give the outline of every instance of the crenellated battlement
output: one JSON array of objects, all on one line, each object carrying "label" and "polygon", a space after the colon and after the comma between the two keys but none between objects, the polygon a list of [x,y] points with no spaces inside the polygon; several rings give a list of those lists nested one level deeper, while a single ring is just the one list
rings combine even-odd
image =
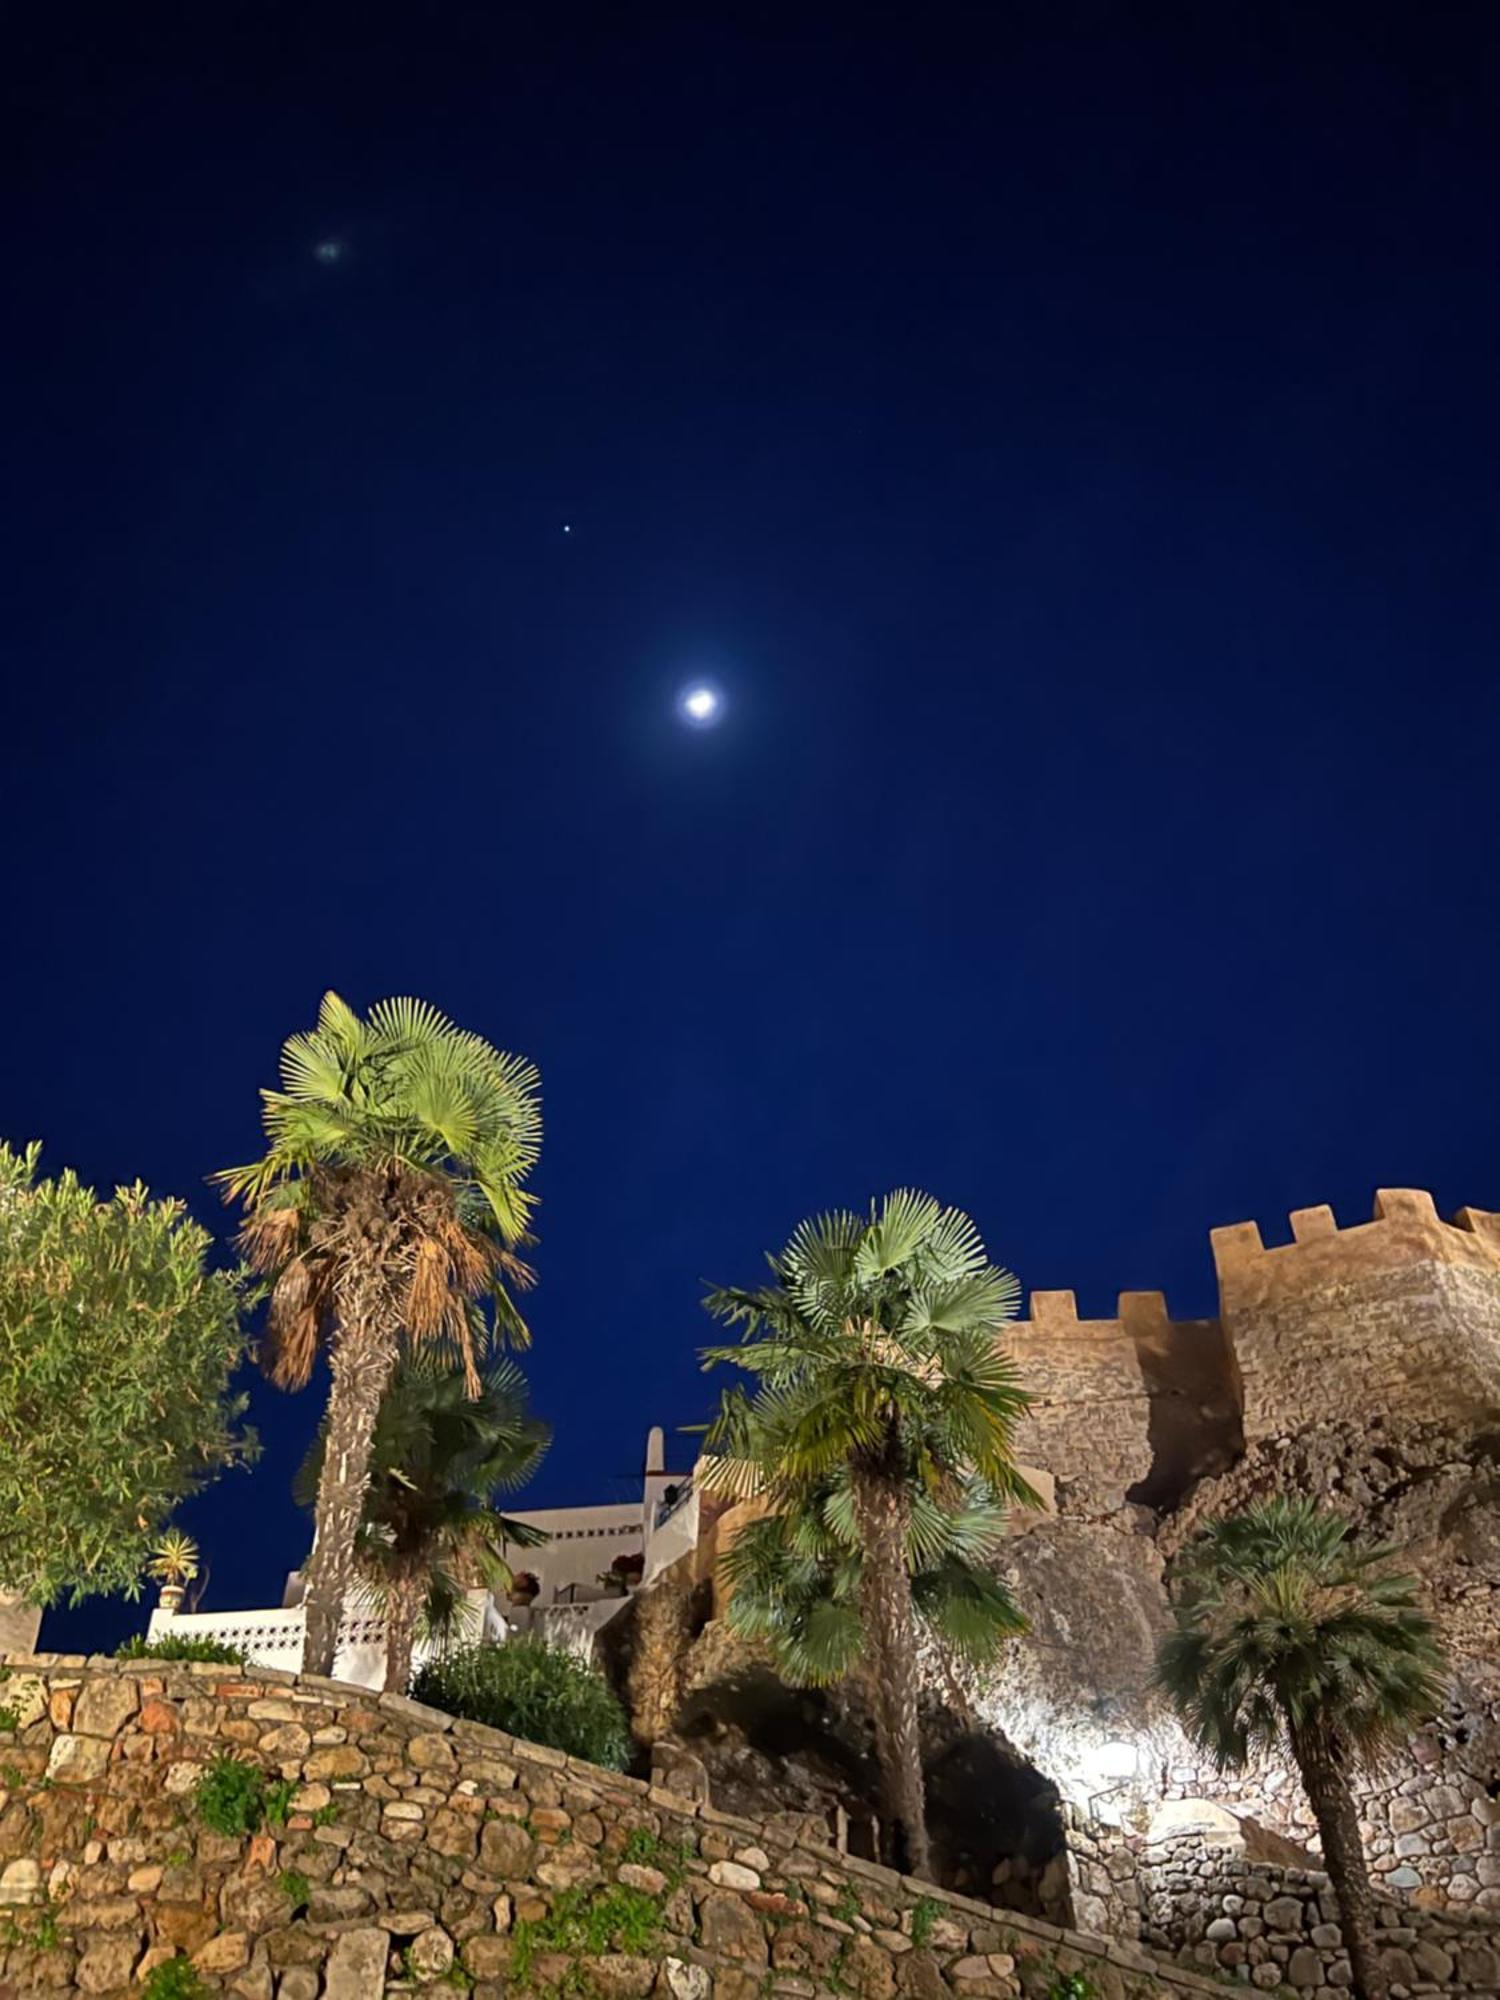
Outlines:
[{"label": "crenellated battlement", "polygon": [[1257,1222],[1247,1221],[1213,1229],[1209,1235],[1221,1285],[1226,1275],[1237,1278],[1258,1260],[1272,1260],[1276,1276],[1284,1276],[1293,1265],[1306,1269],[1309,1252],[1313,1258],[1406,1261],[1433,1255],[1458,1264],[1500,1269],[1500,1215],[1471,1207],[1460,1208],[1450,1223],[1440,1219],[1431,1193],[1418,1189],[1381,1189],[1375,1193],[1372,1220],[1340,1227],[1332,1208],[1326,1204],[1290,1211],[1291,1243],[1266,1247]]},{"label": "crenellated battlement", "polygon": [[1105,1512],[1133,1499],[1168,1505],[1192,1478],[1221,1469],[1248,1443],[1325,1419],[1355,1416],[1465,1422],[1500,1411],[1500,1213],[1467,1206],[1443,1221],[1428,1191],[1384,1188],[1375,1194],[1372,1219],[1342,1226],[1328,1204],[1291,1211],[1289,1243],[1266,1245],[1254,1220],[1213,1229],[1210,1236],[1220,1295],[1219,1319],[1173,1322],[1161,1291],[1121,1291],[1113,1318],[1081,1318],[1073,1290],[1034,1291],[1028,1317],[1007,1338],[1033,1399],[1020,1439],[1024,1457],[1056,1474],[1065,1506]]},{"label": "crenellated battlement", "polygon": [[1291,1212],[1292,1242],[1267,1248],[1254,1221],[1211,1231],[1223,1321],[1243,1375],[1246,1439],[1252,1441],[1321,1419],[1359,1416],[1461,1421],[1500,1407],[1500,1215],[1474,1208],[1461,1209],[1450,1223],[1439,1216],[1431,1194],[1421,1189],[1383,1189],[1376,1192],[1372,1220],[1342,1227],[1327,1204]]},{"label": "crenellated battlement", "polygon": [[1007,1342],[1034,1400],[1017,1436],[1021,1457],[1052,1472],[1060,1483],[1060,1503],[1085,1512],[1110,1512],[1128,1499],[1161,1505],[1195,1478],[1228,1464],[1240,1446],[1238,1376],[1220,1325],[1212,1320],[1173,1322],[1161,1291],[1121,1291],[1113,1319],[1081,1319],[1072,1290],[1033,1292],[1029,1319],[1012,1328]]}]

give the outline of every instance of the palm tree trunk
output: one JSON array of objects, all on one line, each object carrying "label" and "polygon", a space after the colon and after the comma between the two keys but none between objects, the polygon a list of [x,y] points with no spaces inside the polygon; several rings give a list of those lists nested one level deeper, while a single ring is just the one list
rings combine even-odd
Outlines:
[{"label": "palm tree trunk", "polygon": [[329,1675],[333,1673],[340,1621],[355,1578],[356,1541],[368,1482],[369,1461],[375,1421],[398,1358],[397,1331],[378,1304],[378,1279],[358,1286],[364,1297],[349,1302],[367,1308],[344,1315],[340,1301],[340,1330],[330,1355],[331,1376],[326,1444],[317,1495],[315,1544],[306,1569],[303,1671]]},{"label": "palm tree trunk", "polygon": [[930,1875],[930,1855],[925,1818],[925,1793],[921,1760],[915,1626],[906,1556],[907,1502],[900,1482],[875,1470],[855,1469],[854,1494],[862,1548],[862,1612],[876,1688],[874,1707],[877,1749],[886,1797],[886,1811],[896,1848],[894,1864],[923,1879]]},{"label": "palm tree trunk", "polygon": [[1388,1979],[1375,1941],[1374,1902],[1365,1860],[1357,1812],[1343,1761],[1336,1747],[1297,1731],[1293,1737],[1294,1753],[1319,1830],[1325,1866],[1338,1900],[1341,1930],[1353,1969],[1353,1990],[1358,2000],[1388,2000]]},{"label": "palm tree trunk", "polygon": [[391,1579],[386,1592],[386,1665],[384,1691],[406,1695],[410,1684],[416,1631],[422,1609],[427,1579],[418,1571]]}]

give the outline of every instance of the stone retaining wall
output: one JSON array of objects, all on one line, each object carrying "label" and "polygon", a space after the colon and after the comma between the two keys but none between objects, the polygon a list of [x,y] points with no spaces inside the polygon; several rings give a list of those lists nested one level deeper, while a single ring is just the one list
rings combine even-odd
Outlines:
[{"label": "stone retaining wall", "polygon": [[[1328,1877],[1322,1872],[1254,1863],[1191,1832],[1147,1845],[1141,1865],[1144,1938],[1149,1945],[1205,1972],[1216,1971],[1267,1989],[1289,1987],[1309,2000],[1344,2000],[1352,1977]],[[1500,2000],[1500,1934],[1481,1920],[1443,1914],[1405,1902],[1378,1902],[1376,1913],[1394,2000],[1416,1994],[1475,1996],[1475,2000]]]},{"label": "stone retaining wall", "polygon": [[[351,2000],[448,1984],[484,1999],[558,1986],[607,2000],[839,2000],[1051,2000],[1073,1973],[1098,2000],[1155,2000],[1220,1991],[1210,1981],[1127,1948],[947,1894],[813,1843],[802,1815],[758,1824],[414,1704],[312,1676],[41,1655],[9,1657],[3,1698],[16,1725],[0,1744],[0,1996],[64,1989],[95,1995],[148,1994],[154,1968],[187,1955],[206,1989],[258,2000]],[[206,1766],[225,1755],[256,1766],[282,1792],[261,1830],[238,1838],[207,1829],[196,1795]]]}]

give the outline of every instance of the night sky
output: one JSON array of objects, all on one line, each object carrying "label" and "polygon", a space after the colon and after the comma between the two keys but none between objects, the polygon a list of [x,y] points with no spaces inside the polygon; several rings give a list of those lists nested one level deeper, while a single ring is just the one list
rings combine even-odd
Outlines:
[{"label": "night sky", "polygon": [[[33,8],[8,26],[5,898],[0,1130],[104,1187],[139,1175],[228,1233],[205,1176],[256,1151],[259,1088],[329,985],[358,1005],[410,991],[542,1067],[546,1122],[530,1378],[557,1438],[530,1503],[603,1501],[634,1491],[645,1427],[703,1414],[701,1281],[749,1279],[804,1213],[913,1182],[972,1212],[997,1260],[1105,1315],[1119,1288],[1164,1287],[1179,1317],[1213,1310],[1208,1228],[1326,1201],[1357,1222],[1379,1184],[1500,1208],[1496,1128],[1497,889],[1500,24],[1492,8],[1065,4],[904,11],[215,5]],[[320,1401],[255,1389],[266,1458],[185,1510],[214,1567],[208,1607],[273,1603],[308,1533],[286,1490]],[[111,1642],[142,1615],[106,1606],[48,1622],[52,1644]],[[727,695],[721,727],[685,729],[673,696],[703,673]]]}]

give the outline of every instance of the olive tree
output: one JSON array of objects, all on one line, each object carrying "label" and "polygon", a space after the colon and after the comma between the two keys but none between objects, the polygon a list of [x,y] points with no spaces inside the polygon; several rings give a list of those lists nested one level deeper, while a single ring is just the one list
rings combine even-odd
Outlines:
[{"label": "olive tree", "polygon": [[244,1279],[206,1264],[211,1238],[174,1199],[152,1199],[145,1186],[122,1187],[102,1201],[69,1170],[55,1179],[38,1178],[39,1145],[19,1152],[0,1142],[0,1591],[41,1605],[112,1593],[136,1594],[151,1545],[175,1506],[225,1467],[253,1458],[256,1440],[240,1423],[246,1400],[228,1388],[243,1351]]}]

